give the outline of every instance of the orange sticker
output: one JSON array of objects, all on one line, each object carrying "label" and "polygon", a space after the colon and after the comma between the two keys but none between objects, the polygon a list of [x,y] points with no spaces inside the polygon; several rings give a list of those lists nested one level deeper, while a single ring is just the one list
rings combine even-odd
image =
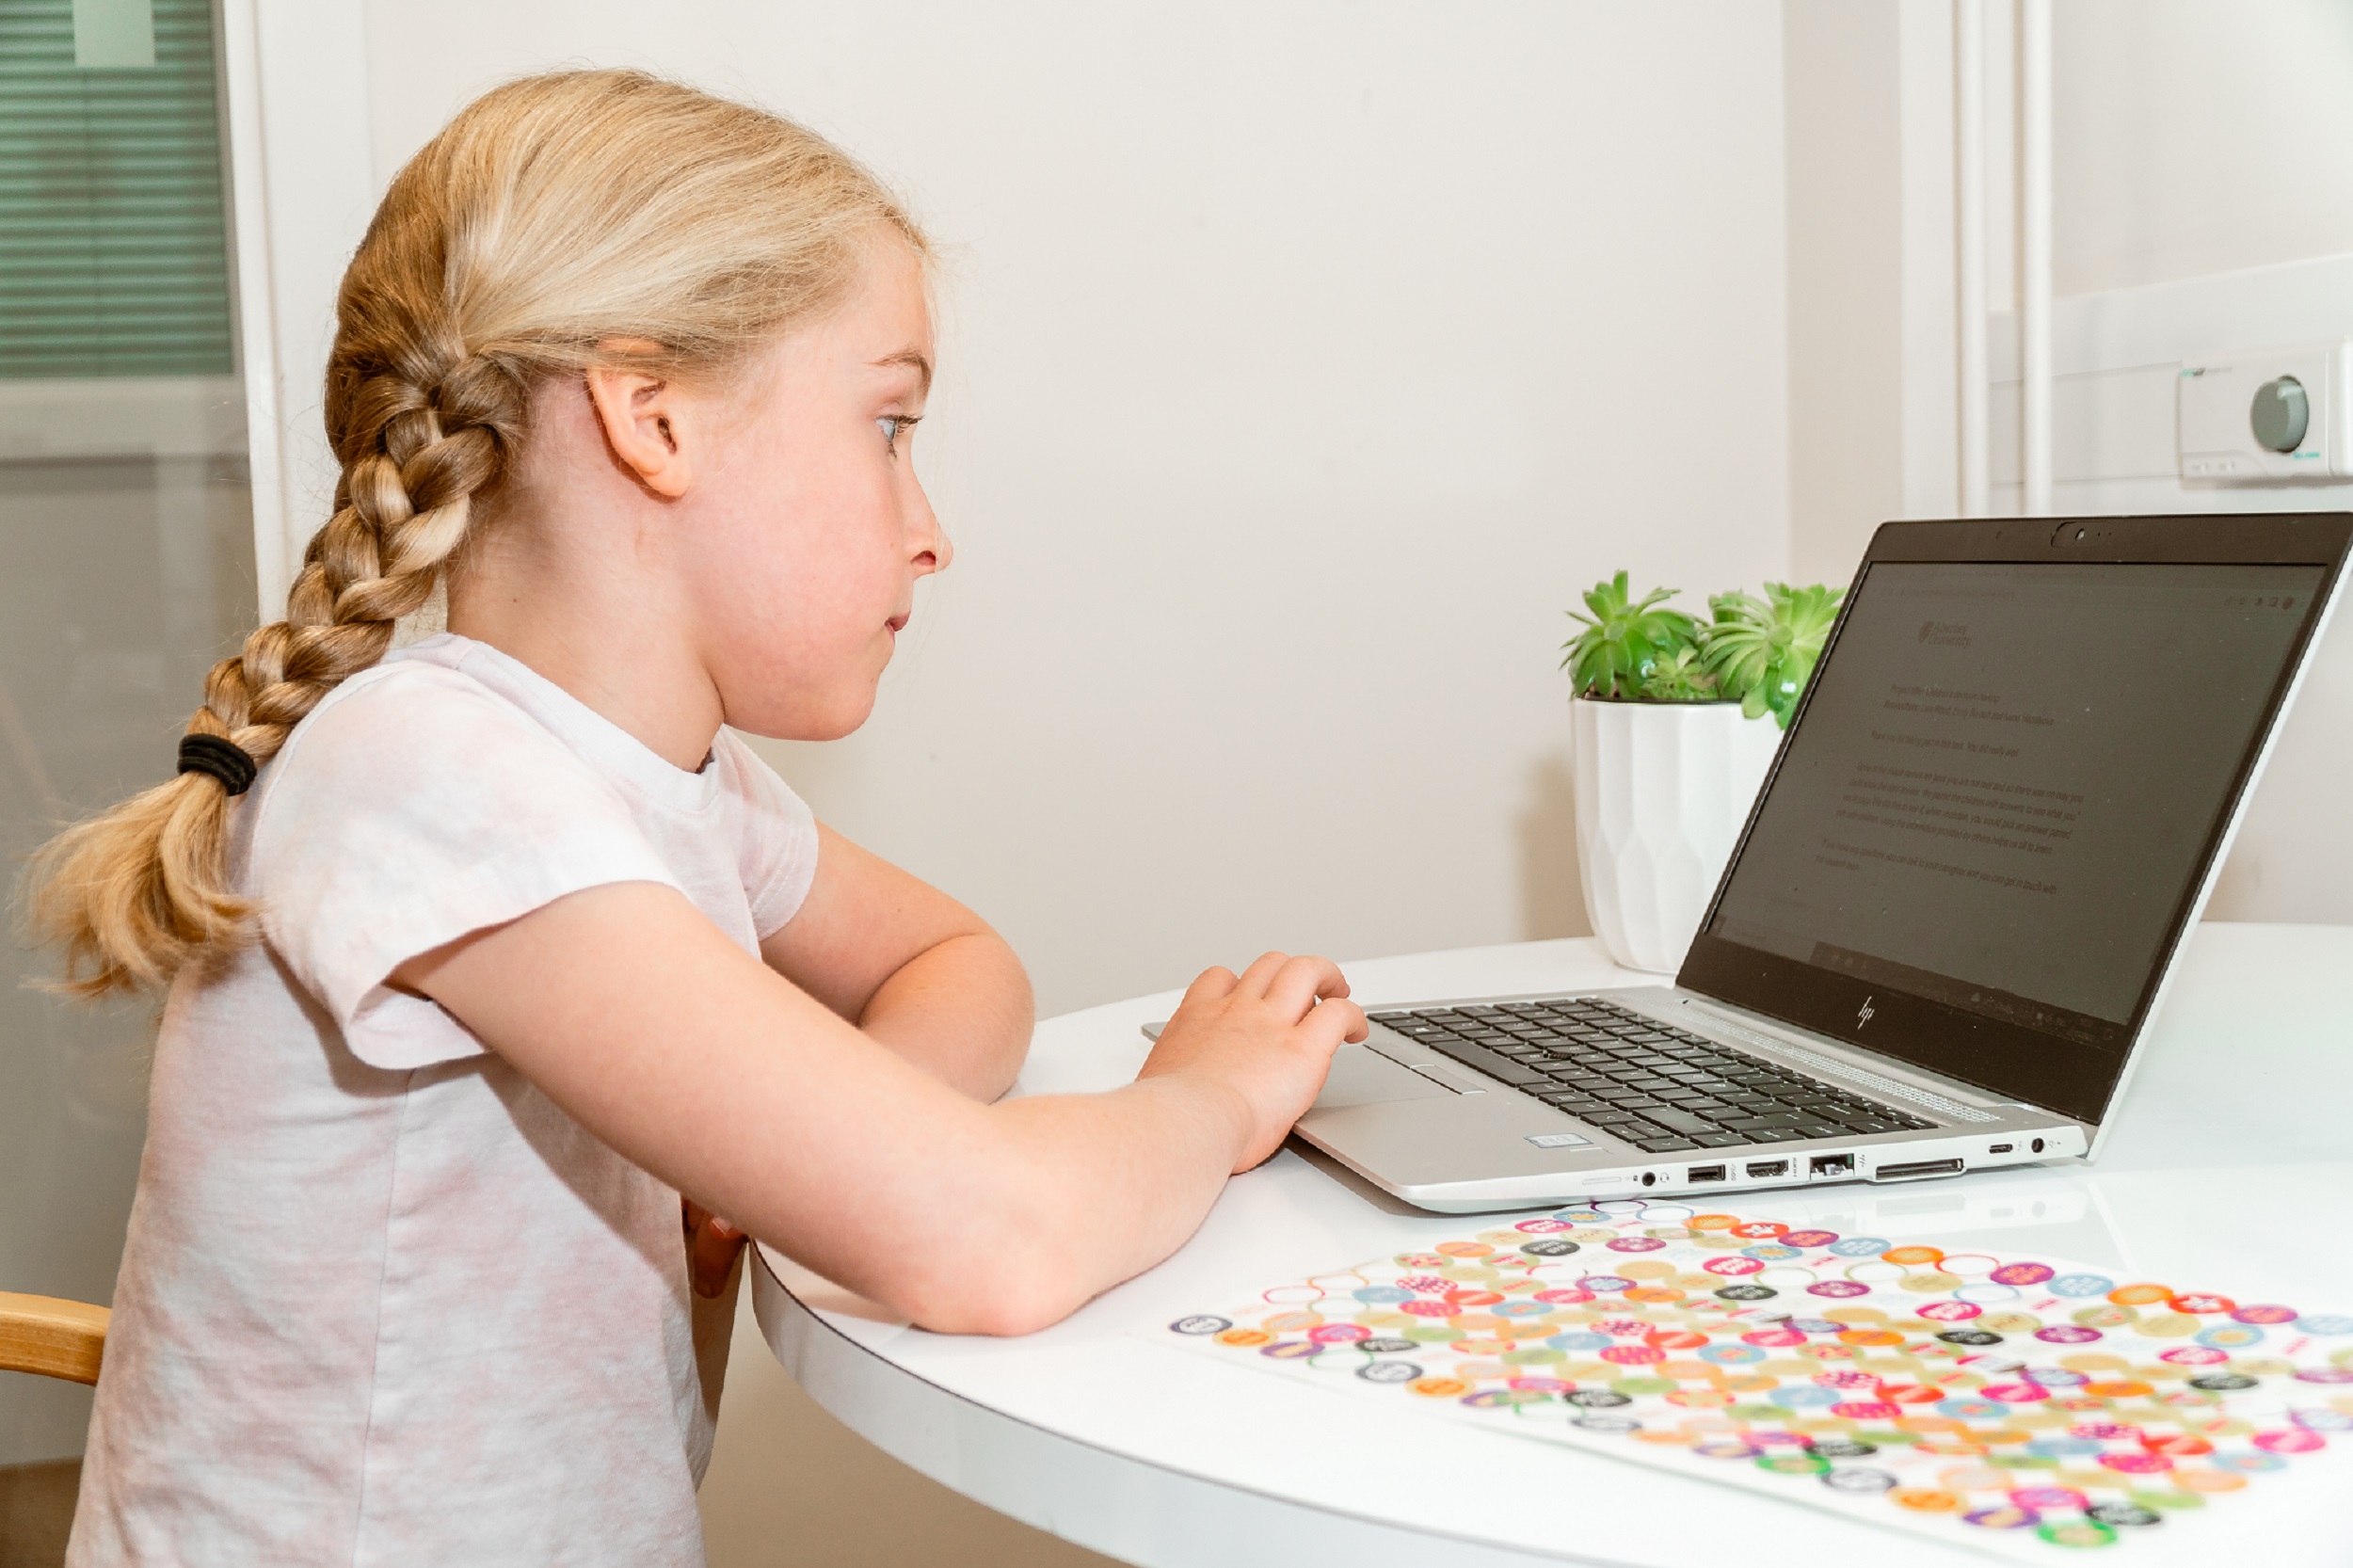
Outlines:
[{"label": "orange sticker", "polygon": [[2152,1385],[2148,1383],[2133,1379],[2087,1383],[2084,1386],[2084,1393],[2098,1399],[2114,1400],[2136,1398],[2152,1392]]},{"label": "orange sticker", "polygon": [[2244,1476],[2230,1472],[2199,1468],[2180,1468],[2171,1476],[2175,1484],[2185,1491],[2207,1494],[2233,1492],[2245,1488],[2247,1481]]},{"label": "orange sticker", "polygon": [[1481,1243],[1467,1241],[1446,1241],[1438,1244],[1435,1251],[1455,1257],[1476,1257],[1487,1256],[1495,1250],[1492,1246]]},{"label": "orange sticker", "polygon": [[1451,1398],[1463,1396],[1470,1391],[1470,1384],[1461,1379],[1443,1377],[1428,1377],[1416,1380],[1406,1385],[1410,1392],[1429,1398]]},{"label": "orange sticker", "polygon": [[1689,1228],[1695,1231],[1728,1231],[1742,1223],[1737,1216],[1717,1213],[1697,1215],[1686,1223]]},{"label": "orange sticker", "polygon": [[1685,1291],[1670,1288],[1636,1286],[1628,1288],[1623,1292],[1625,1299],[1638,1303],[1664,1304],[1683,1300],[1687,1297]]},{"label": "orange sticker", "polygon": [[2110,1292],[2107,1297],[2108,1301],[2120,1305],[2134,1306],[2170,1302],[2174,1293],[2169,1287],[2153,1284],[2136,1284],[2122,1287]]},{"label": "orange sticker", "polygon": [[1842,1331],[1837,1337],[1845,1344],[1868,1347],[1884,1347],[1903,1344],[1905,1336],[1891,1330],[1877,1328],[1855,1328]]},{"label": "orange sticker", "polygon": [[1940,1262],[1945,1256],[1941,1249],[1919,1245],[1909,1245],[1893,1248],[1881,1254],[1881,1257],[1885,1261],[1908,1267]]},{"label": "orange sticker", "polygon": [[1959,1512],[1963,1507],[1963,1499],[1958,1494],[1936,1488],[1913,1487],[1897,1487],[1887,1495],[1900,1507],[1923,1512]]},{"label": "orange sticker", "polygon": [[1239,1348],[1251,1348],[1270,1343],[1274,1336],[1257,1329],[1236,1328],[1220,1333],[1215,1338],[1218,1343]]}]

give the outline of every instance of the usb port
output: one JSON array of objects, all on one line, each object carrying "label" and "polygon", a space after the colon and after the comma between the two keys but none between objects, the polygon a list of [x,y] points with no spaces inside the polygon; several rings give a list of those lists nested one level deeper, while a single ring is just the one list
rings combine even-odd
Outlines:
[{"label": "usb port", "polygon": [[1993,1154],[2006,1154],[2013,1152],[2015,1144],[2006,1143],[1990,1145],[1989,1152]]},{"label": "usb port", "polygon": [[1721,1182],[1726,1179],[1727,1168],[1722,1164],[1689,1167],[1685,1176],[1688,1183],[1701,1183]]},{"label": "usb port", "polygon": [[1815,1177],[1826,1177],[1850,1176],[1854,1172],[1854,1160],[1850,1154],[1837,1154],[1813,1157],[1810,1161],[1810,1175]]},{"label": "usb port", "polygon": [[1789,1163],[1786,1160],[1748,1162],[1745,1167],[1746,1176],[1751,1178],[1766,1178],[1783,1176],[1788,1175]]}]

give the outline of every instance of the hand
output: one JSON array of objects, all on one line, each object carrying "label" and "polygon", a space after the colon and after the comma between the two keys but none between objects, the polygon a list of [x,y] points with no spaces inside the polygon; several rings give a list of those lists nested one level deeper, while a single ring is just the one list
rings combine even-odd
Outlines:
[{"label": "hand", "polygon": [[712,1300],[721,1296],[737,1257],[746,1243],[746,1236],[733,1224],[687,1199],[682,1199],[682,1215],[691,1282],[696,1294]]},{"label": "hand", "polygon": [[1206,971],[1193,984],[1138,1076],[1181,1078],[1222,1091],[1235,1106],[1242,1136],[1234,1172],[1245,1171],[1270,1158],[1321,1089],[1332,1057],[1342,1041],[1360,1042],[1369,1034],[1365,1015],[1348,999],[1349,984],[1328,959],[1268,952],[1238,976],[1220,967]]}]

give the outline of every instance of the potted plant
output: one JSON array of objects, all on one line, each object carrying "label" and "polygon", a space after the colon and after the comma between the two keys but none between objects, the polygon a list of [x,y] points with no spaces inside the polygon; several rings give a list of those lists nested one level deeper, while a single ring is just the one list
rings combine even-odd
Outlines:
[{"label": "potted plant", "polygon": [[1711,597],[1705,622],[1667,605],[1677,590],[1660,589],[1635,600],[1622,570],[1583,596],[1588,614],[1569,613],[1585,628],[1565,646],[1562,664],[1575,682],[1573,760],[1580,875],[1589,920],[1614,959],[1626,967],[1670,973],[1678,968],[1835,617],[1840,590],[1768,584],[1763,598],[1736,590]]}]

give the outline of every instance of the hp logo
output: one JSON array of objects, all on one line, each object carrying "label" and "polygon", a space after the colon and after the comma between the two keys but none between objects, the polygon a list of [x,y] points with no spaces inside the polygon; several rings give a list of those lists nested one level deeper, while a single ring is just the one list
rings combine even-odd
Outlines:
[{"label": "hp logo", "polygon": [[1858,1015],[1858,1029],[1866,1025],[1875,1014],[1875,1010],[1872,1004],[1874,998],[1867,997]]}]

